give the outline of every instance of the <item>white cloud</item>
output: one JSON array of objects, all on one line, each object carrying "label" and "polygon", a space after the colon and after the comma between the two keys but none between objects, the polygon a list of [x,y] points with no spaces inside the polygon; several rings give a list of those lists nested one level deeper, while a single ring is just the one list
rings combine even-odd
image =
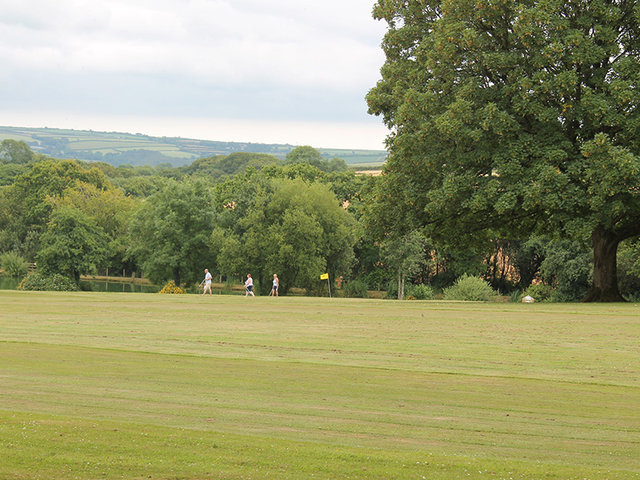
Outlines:
[{"label": "white cloud", "polygon": [[340,3],[334,0],[321,2],[280,0],[271,2],[199,0],[185,1],[137,1],[96,0],[92,2],[57,0],[56,2],[40,1],[34,6],[32,2],[12,2],[4,12],[0,27],[0,61],[10,67],[34,70],[59,70],[71,72],[142,73],[156,75],[170,74],[194,77],[202,81],[245,84],[259,81],[274,84],[318,86],[335,89],[353,89],[374,83],[372,79],[382,62],[382,54],[378,45],[382,30],[370,16],[369,0],[354,0]]},{"label": "white cloud", "polygon": [[[377,81],[384,58],[380,45],[385,26],[370,17],[374,0],[99,0],[30,0],[26,2],[0,0],[0,105],[11,111],[54,111],[83,120],[89,117],[138,118],[145,116],[226,119],[242,132],[235,119],[245,122],[262,121],[263,129],[272,132],[272,125],[286,126],[292,134],[307,129],[331,132],[324,146],[333,146],[330,141],[342,129],[370,131],[376,121],[368,117],[364,95]],[[360,142],[379,145],[383,136],[371,143],[364,134]],[[101,128],[84,126],[73,121],[73,128]],[[175,135],[197,137],[184,132],[176,131]],[[341,126],[331,130],[328,121]],[[246,137],[243,141],[263,141]],[[195,128],[198,122],[185,122]],[[272,141],[287,141],[280,136]],[[292,137],[289,143],[301,143]],[[257,136],[260,129],[251,127]]]}]

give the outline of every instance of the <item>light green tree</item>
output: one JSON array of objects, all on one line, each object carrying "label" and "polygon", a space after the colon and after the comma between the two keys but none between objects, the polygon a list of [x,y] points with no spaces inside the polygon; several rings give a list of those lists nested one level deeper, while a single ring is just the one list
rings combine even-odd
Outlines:
[{"label": "light green tree", "polygon": [[109,184],[103,188],[99,188],[89,183],[80,181],[65,190],[61,196],[46,197],[48,201],[56,208],[67,206],[80,210],[102,228],[109,240],[109,258],[107,266],[122,267],[122,260],[126,257],[127,239],[127,228],[135,203],[131,197],[126,196],[122,190],[116,188]]},{"label": "light green tree", "polygon": [[637,2],[600,0],[537,1],[379,0],[374,9],[374,17],[387,21],[388,31],[382,43],[386,58],[380,82],[367,95],[370,112],[382,116],[392,133],[387,139],[390,153],[385,175],[372,202],[380,231],[423,226],[430,238],[468,242],[485,234],[526,238],[531,232],[541,231],[590,242],[593,253],[593,284],[587,299],[597,301],[621,300],[616,279],[616,254],[619,241],[640,234],[640,26]]},{"label": "light green tree", "polygon": [[40,245],[40,236],[46,228],[49,217],[55,205],[47,199],[63,196],[65,191],[79,182],[83,182],[93,185],[99,189],[104,189],[110,184],[102,172],[96,168],[89,168],[71,160],[46,160],[34,164],[27,173],[18,176],[12,184],[0,191],[0,240],[2,240],[2,248],[18,251],[30,260],[34,259]]},{"label": "light green tree", "polygon": [[357,225],[352,216],[344,210],[329,187],[322,183],[307,183],[300,179],[267,178],[253,173],[241,181],[235,179],[230,182],[238,188],[230,189],[224,185],[218,190],[221,196],[217,200],[221,209],[217,223],[221,226],[212,234],[212,243],[217,254],[217,262],[225,274],[252,274],[262,292],[268,291],[274,272],[280,277],[281,292],[286,293],[290,287],[313,289],[318,285],[319,275],[328,271],[333,279],[339,275],[347,275],[354,258],[353,248],[357,235]]},{"label": "light green tree", "polygon": [[81,274],[96,272],[98,266],[102,265],[107,257],[108,239],[102,228],[97,225],[95,221],[77,209],[65,206],[54,210],[47,225],[47,229],[41,237],[42,247],[37,256],[38,268],[48,274],[58,273],[79,282]]},{"label": "light green tree", "polygon": [[417,271],[425,261],[425,254],[424,250],[426,242],[424,235],[415,230],[404,235],[398,236],[392,236],[385,240],[382,245],[382,251],[383,259],[397,272],[398,290],[398,300],[404,299],[405,282],[407,277]]}]

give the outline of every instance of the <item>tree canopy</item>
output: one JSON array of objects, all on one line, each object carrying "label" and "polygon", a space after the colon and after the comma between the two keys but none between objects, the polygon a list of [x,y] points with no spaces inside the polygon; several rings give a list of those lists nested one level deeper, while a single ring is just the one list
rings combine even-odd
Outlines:
[{"label": "tree canopy", "polygon": [[193,282],[198,278],[204,266],[211,264],[212,254],[208,240],[213,224],[213,209],[211,191],[201,182],[177,182],[171,181],[163,189],[147,198],[138,208],[130,223],[129,251],[131,256],[136,259],[143,268],[145,273],[152,281],[159,282],[172,278],[178,286],[185,280]]},{"label": "tree canopy", "polygon": [[604,0],[528,1],[410,0],[406,1],[378,0],[373,15],[389,24],[383,43],[386,58],[380,82],[367,95],[370,112],[382,116],[392,133],[387,139],[390,154],[385,176],[374,202],[380,230],[406,225],[407,230],[421,225],[432,238],[464,239],[485,232],[519,232],[523,237],[534,231],[544,231],[581,240],[591,237],[594,259],[593,285],[589,300],[621,300],[616,281],[616,249],[621,240],[640,234],[640,25],[640,6],[637,2]]}]

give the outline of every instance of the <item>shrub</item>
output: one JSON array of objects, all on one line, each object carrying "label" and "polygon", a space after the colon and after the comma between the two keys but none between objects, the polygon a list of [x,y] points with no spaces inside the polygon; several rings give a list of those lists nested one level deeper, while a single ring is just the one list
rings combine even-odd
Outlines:
[{"label": "shrub", "polygon": [[428,300],[432,300],[434,298],[434,294],[433,290],[429,285],[421,284],[415,285],[408,285],[406,288],[406,299]]},{"label": "shrub", "polygon": [[368,298],[368,287],[367,283],[361,280],[353,280],[346,283],[343,290],[345,296],[352,298]]},{"label": "shrub", "polygon": [[546,284],[554,286],[554,291],[550,301],[566,302],[579,300],[585,297],[591,284],[592,268],[592,251],[580,243],[561,240],[549,244],[545,252],[546,257],[542,263],[540,270],[542,277]]},{"label": "shrub", "polygon": [[397,280],[390,280],[387,284],[385,298],[390,299],[397,299],[398,297],[398,284]]},{"label": "shrub", "polygon": [[512,303],[519,303],[523,300],[521,299],[527,294],[523,294],[520,290],[515,290],[510,293],[509,298],[509,302]]},{"label": "shrub", "polygon": [[18,254],[14,252],[6,252],[0,256],[0,265],[8,276],[15,277],[23,277],[27,274],[28,270],[28,263],[23,257]]},{"label": "shrub", "polygon": [[529,286],[524,294],[530,296],[537,302],[546,302],[551,301],[554,295],[555,289],[551,286],[546,284],[540,283],[542,284],[534,284]]},{"label": "shrub", "polygon": [[486,281],[478,277],[470,276],[465,274],[456,281],[454,285],[448,288],[444,292],[444,296],[445,300],[483,301],[487,301],[496,294],[496,293]]},{"label": "shrub", "polygon": [[173,280],[172,280],[165,284],[164,287],[157,293],[164,294],[186,294],[186,290],[182,289],[181,287],[177,286]]},{"label": "shrub", "polygon": [[46,275],[41,273],[36,272],[27,275],[22,281],[18,287],[19,290],[32,291],[78,291],[79,287],[74,280],[59,274]]}]

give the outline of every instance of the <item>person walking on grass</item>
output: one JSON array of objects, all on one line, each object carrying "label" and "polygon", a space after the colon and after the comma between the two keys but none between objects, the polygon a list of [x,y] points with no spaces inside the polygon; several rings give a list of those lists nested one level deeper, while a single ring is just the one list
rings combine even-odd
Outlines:
[{"label": "person walking on grass", "polygon": [[278,296],[279,278],[278,280],[277,274],[274,274],[273,277],[273,282],[272,289],[270,293],[270,296]]},{"label": "person walking on grass", "polygon": [[246,289],[245,297],[249,296],[247,295],[255,296],[253,290],[253,280],[250,273],[247,275],[247,279],[245,282],[245,291]]},{"label": "person walking on grass", "polygon": [[207,290],[211,296],[212,295],[211,284],[212,280],[212,276],[208,270],[209,269],[204,269],[205,277],[203,281],[204,284],[202,296],[206,294]]}]

